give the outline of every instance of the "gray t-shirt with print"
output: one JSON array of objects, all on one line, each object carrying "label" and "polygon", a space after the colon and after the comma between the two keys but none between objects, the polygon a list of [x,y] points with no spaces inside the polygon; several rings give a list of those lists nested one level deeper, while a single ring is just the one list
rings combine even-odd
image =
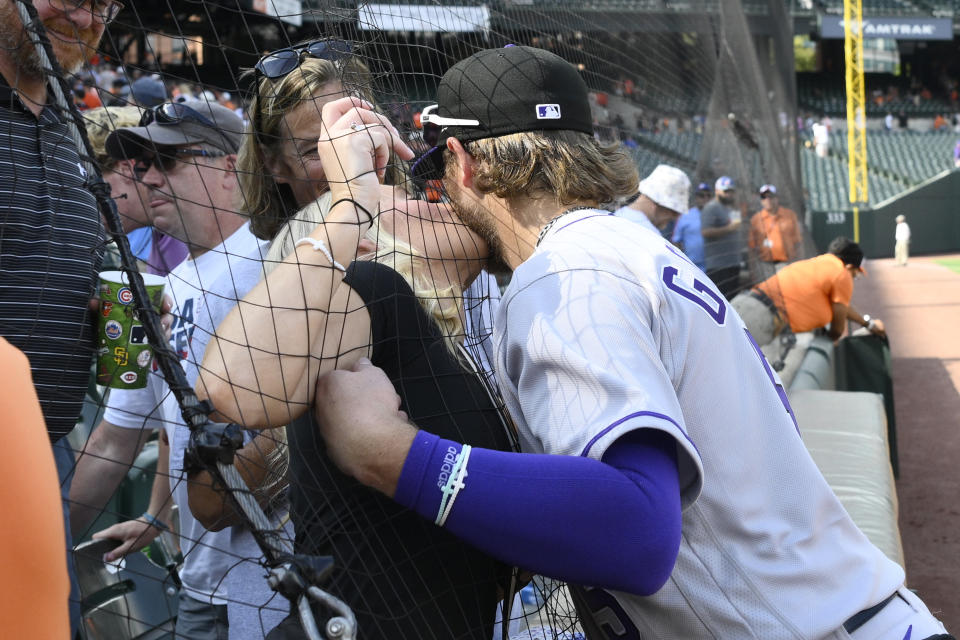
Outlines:
[{"label": "gray t-shirt with print", "polygon": [[[704,237],[704,258],[707,271],[739,265],[742,246],[742,241],[739,229],[715,238]],[[701,230],[724,227],[730,224],[732,217],[738,214],[735,210],[721,203],[716,199],[712,199],[703,209],[701,213]]]}]

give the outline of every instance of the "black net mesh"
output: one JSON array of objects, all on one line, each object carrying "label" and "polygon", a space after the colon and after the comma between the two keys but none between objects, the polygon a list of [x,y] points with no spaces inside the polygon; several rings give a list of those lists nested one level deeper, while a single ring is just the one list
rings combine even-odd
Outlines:
[{"label": "black net mesh", "polygon": [[[165,275],[172,335],[138,372],[143,389],[101,387],[92,375],[78,424],[65,440],[76,462],[70,496],[82,632],[86,638],[140,638],[211,637],[201,624],[213,624],[231,638],[306,637],[297,611],[268,582],[268,569],[283,565],[345,603],[356,617],[360,638],[583,638],[589,631],[573,606],[602,602],[581,589],[503,565],[346,475],[329,460],[311,412],[317,375],[368,356],[388,373],[414,423],[451,440],[504,451],[516,448],[516,436],[497,392],[491,339],[496,302],[508,279],[484,272],[466,288],[466,274],[476,275],[484,248],[449,215],[441,182],[411,180],[408,163],[393,157],[382,179],[381,216],[366,237],[347,238],[330,224],[329,242],[356,243],[369,260],[346,266],[348,289],[331,290],[339,271],[281,261],[324,220],[332,205],[316,148],[322,106],[345,95],[363,96],[387,116],[418,154],[435,142],[420,126],[420,115],[434,100],[439,79],[452,64],[482,49],[514,44],[548,49],[576,66],[588,86],[595,136],[630,153],[643,180],[661,163],[681,168],[693,183],[690,205],[744,221],[698,257],[692,235],[683,247],[731,298],[772,276],[765,295],[777,299],[776,271],[786,263],[814,256],[805,226],[791,35],[784,5],[773,1],[603,0],[586,4],[555,0],[367,4],[341,0],[129,2],[95,43],[96,22],[75,19],[91,5],[58,0],[40,8],[45,28],[89,36],[78,69],[67,69],[65,86],[92,145],[79,155],[95,162],[112,188],[118,215],[110,231],[129,240],[107,245],[103,268],[124,269],[127,278],[102,294],[96,313],[107,323],[107,303],[139,309],[122,337],[128,347],[146,344],[148,333],[131,328],[160,321],[131,275],[137,270]],[[240,449],[232,465],[217,465],[216,452],[191,460],[189,422],[202,425],[209,408],[198,404],[192,389],[213,399],[213,420],[248,427],[233,434]],[[163,126],[125,138],[122,160],[108,142],[113,132],[147,123],[142,114],[166,102],[182,107],[154,112],[151,120],[193,132],[188,139],[152,138]],[[795,211],[796,222],[751,225],[763,184],[775,185],[781,207]],[[238,148],[200,133],[210,122],[228,130],[236,119]],[[326,622],[339,612],[315,598],[313,608],[322,635],[341,638]],[[709,203],[724,175],[736,186],[729,203]],[[102,377],[105,341],[81,354]],[[789,348],[771,336],[768,356],[781,367]],[[332,558],[332,567],[304,564],[304,556]],[[291,48],[266,60],[259,72],[251,71],[262,55]],[[110,301],[127,283],[133,298]],[[104,563],[103,556],[124,551],[127,557]],[[111,2],[94,2],[94,11],[110,11]],[[670,223],[662,232],[682,246]],[[61,388],[55,400],[80,397]],[[13,275],[0,273],[8,289]]]}]

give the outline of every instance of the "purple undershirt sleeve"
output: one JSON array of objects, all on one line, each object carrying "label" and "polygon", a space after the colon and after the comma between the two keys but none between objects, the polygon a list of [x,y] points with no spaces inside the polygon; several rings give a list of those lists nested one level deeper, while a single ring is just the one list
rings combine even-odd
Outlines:
[{"label": "purple undershirt sleeve", "polygon": [[[513,453],[474,448],[469,455],[466,477],[445,524],[445,529],[501,561],[534,572],[578,584],[648,595],[659,590],[672,572],[680,544],[681,506],[675,439],[664,431],[643,428],[623,435],[608,448],[601,461],[583,457]],[[433,522],[437,519],[443,487],[462,445],[422,431],[417,434],[406,461],[393,499]]]}]

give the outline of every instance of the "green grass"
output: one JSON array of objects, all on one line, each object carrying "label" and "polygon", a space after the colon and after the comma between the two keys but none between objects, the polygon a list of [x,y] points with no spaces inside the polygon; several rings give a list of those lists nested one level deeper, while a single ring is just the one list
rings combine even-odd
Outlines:
[{"label": "green grass", "polygon": [[946,267],[954,271],[955,272],[960,273],[960,258],[947,258],[935,260],[936,263]]}]

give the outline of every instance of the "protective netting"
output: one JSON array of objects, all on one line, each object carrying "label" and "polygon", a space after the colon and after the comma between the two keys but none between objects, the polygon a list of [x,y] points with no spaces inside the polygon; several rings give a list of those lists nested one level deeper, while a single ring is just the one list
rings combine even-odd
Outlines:
[{"label": "protective netting", "polygon": [[[414,424],[455,441],[507,451],[518,446],[492,373],[492,318],[505,279],[480,270],[485,249],[442,205],[448,197],[439,181],[413,182],[407,164],[394,158],[384,176],[378,223],[363,237],[347,238],[331,223],[327,236],[360,245],[360,253],[381,266],[345,265],[349,291],[331,289],[339,270],[297,265],[293,245],[320,225],[332,206],[315,146],[323,104],[346,95],[363,96],[389,117],[418,154],[435,142],[418,124],[446,68],[481,49],[514,44],[544,47],[575,65],[588,85],[596,137],[627,149],[644,179],[661,163],[686,171],[701,210],[744,220],[699,260],[729,298],[775,275],[782,265],[814,254],[805,226],[791,38],[784,4],[770,1],[572,3],[563,0],[481,3],[234,2],[129,2],[68,80],[97,164],[110,184],[127,242],[107,249],[103,267],[163,274],[172,322],[168,350],[150,339],[163,366],[147,365],[145,388],[109,389],[91,380],[80,422],[67,439],[77,461],[70,496],[83,631],[87,638],[169,637],[214,638],[200,627],[210,619],[232,638],[305,637],[300,617],[267,574],[280,564],[346,604],[355,616],[360,638],[583,638],[590,629],[576,612],[609,606],[591,591],[502,565],[343,473],[329,460],[312,415],[313,385],[320,374],[367,356],[390,375]],[[207,408],[196,405],[191,389],[212,400],[213,420],[247,426],[230,434],[240,448],[234,460],[218,459],[218,441],[192,461],[189,424],[202,425]],[[776,232],[783,255],[772,253],[771,227],[750,220],[761,208],[760,185],[774,185],[781,206],[797,213],[792,229]],[[312,612],[326,637],[342,637],[328,619],[343,612],[315,600]],[[140,286],[132,286],[137,321],[150,326],[159,320]],[[190,138],[152,137],[164,129],[152,123],[189,130]],[[714,200],[722,176],[732,181],[727,203]],[[776,363],[788,351],[775,342],[768,355]],[[117,545],[126,558],[104,563]],[[253,69],[262,55],[290,48]],[[100,290],[102,300],[119,293],[116,287]],[[304,559],[330,556],[331,566]],[[671,226],[662,233],[683,245]],[[147,127],[126,137],[110,134]],[[104,375],[102,359],[91,371]]]}]

